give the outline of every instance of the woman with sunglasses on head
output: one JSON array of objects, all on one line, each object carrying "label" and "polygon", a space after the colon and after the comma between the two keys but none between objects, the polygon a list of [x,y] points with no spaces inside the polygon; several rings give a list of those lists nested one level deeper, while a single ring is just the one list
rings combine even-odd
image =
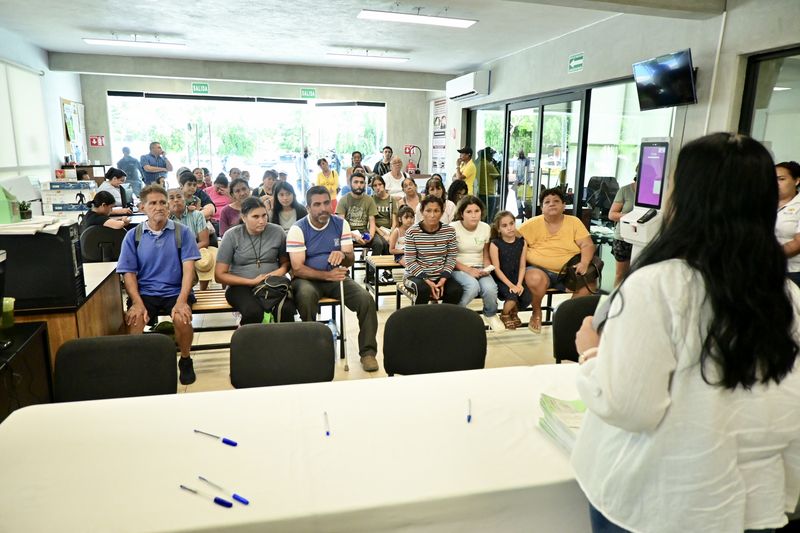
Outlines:
[{"label": "woman with sunglasses on head", "polygon": [[[444,211],[441,220],[442,223],[449,224],[455,219],[456,213],[456,205],[447,198],[441,178],[439,174],[434,174],[426,183],[424,191],[424,196],[432,195],[441,198],[444,203]],[[421,211],[418,205],[415,211],[415,221],[418,222],[421,220]]]}]

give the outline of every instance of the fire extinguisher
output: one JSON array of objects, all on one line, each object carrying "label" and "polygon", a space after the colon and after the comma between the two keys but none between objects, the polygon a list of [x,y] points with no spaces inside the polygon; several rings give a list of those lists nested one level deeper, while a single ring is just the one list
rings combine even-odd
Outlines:
[{"label": "fire extinguisher", "polygon": [[[411,151],[409,155],[409,161],[406,167],[406,172],[409,174],[416,174],[421,171],[418,170],[422,155],[421,147],[420,149],[418,146],[412,146]],[[416,163],[414,161],[414,152],[416,151],[418,155]]]}]

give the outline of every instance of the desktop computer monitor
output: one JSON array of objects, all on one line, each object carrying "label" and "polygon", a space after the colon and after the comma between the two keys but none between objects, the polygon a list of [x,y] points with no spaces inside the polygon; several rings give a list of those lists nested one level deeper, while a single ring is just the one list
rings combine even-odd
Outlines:
[{"label": "desktop computer monitor", "polygon": [[639,161],[639,170],[636,191],[635,206],[656,209],[661,208],[666,178],[667,158],[669,142],[642,142]]}]

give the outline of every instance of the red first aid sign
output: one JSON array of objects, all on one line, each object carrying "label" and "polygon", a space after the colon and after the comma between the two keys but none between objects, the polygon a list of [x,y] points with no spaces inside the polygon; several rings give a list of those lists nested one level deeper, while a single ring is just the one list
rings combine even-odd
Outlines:
[{"label": "red first aid sign", "polygon": [[405,145],[404,146],[404,153],[405,155],[409,155],[411,154],[413,149],[413,145],[407,144]]},{"label": "red first aid sign", "polygon": [[105,146],[105,137],[101,135],[93,135],[89,136],[89,145],[93,147],[100,147]]}]

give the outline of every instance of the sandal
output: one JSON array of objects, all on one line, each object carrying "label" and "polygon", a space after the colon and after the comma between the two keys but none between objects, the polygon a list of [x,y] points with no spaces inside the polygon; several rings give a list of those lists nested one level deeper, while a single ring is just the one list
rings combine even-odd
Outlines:
[{"label": "sandal", "polygon": [[510,314],[500,314],[500,318],[505,327],[509,330],[515,330],[517,326],[513,318]]},{"label": "sandal", "polygon": [[509,315],[511,318],[515,327],[520,327],[522,326],[522,322],[519,317],[517,310],[510,312]]},{"label": "sandal", "polygon": [[528,327],[530,331],[536,334],[541,334],[541,315],[535,315],[537,316],[532,316],[529,322]]}]

